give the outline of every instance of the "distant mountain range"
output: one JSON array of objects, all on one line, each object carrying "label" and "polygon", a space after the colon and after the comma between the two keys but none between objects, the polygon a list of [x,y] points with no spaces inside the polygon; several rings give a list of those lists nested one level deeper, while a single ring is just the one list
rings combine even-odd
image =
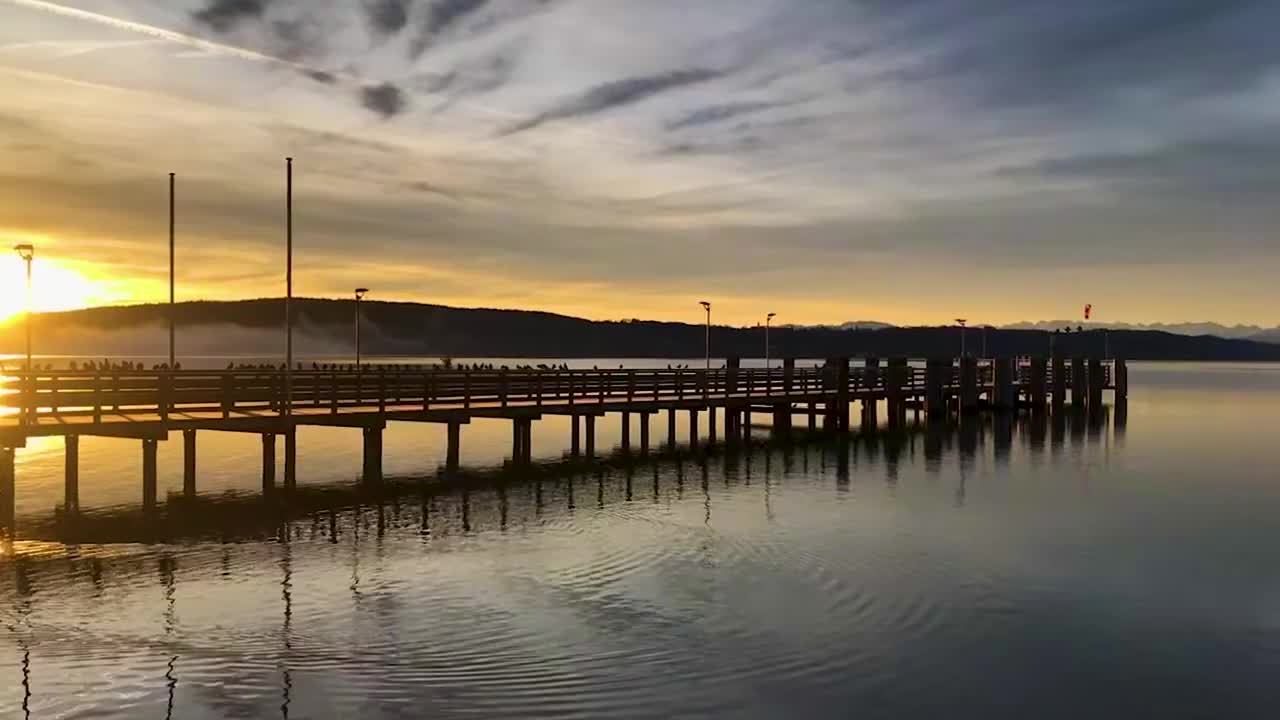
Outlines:
[{"label": "distant mountain range", "polygon": [[[1280,327],[1266,328],[1255,325],[1236,325],[1230,326],[1209,322],[1194,323],[1148,324],[1114,323],[1081,323],[1077,321],[1056,320],[1056,321],[1022,322],[997,327],[1007,330],[1028,330],[1051,331],[1070,327],[1073,331],[1082,326],[1087,330],[1111,330],[1153,331],[1186,336],[1210,336],[1227,339],[1245,339],[1259,342],[1280,343]],[[837,325],[793,326],[788,327],[818,327],[848,330],[865,329],[880,329],[898,327],[892,324],[874,321],[852,321]],[[973,328],[978,328],[982,325],[969,325]]]},{"label": "distant mountain range", "polygon": [[[580,358],[701,358],[704,351],[704,325],[636,320],[595,321],[542,312],[456,308],[433,305],[367,301],[362,304],[363,348],[367,354],[465,357]],[[33,320],[36,353],[54,355],[164,355],[167,351],[167,305],[138,305],[36,315]],[[242,301],[181,303],[176,307],[178,353],[185,356],[279,356],[283,350],[284,302],[280,298]],[[872,356],[945,357],[959,354],[960,335],[955,327],[892,327],[883,323],[860,321],[833,327],[775,327],[770,337],[772,357],[814,358]],[[1280,361],[1280,344],[1206,335],[1192,336],[1151,329],[1117,329],[1106,332],[1065,333],[1056,338],[1057,348],[1067,355],[1101,355],[1107,348],[1112,355],[1131,359]],[[294,299],[295,352],[299,356],[346,356],[352,353],[354,307],[351,300]],[[989,355],[1045,355],[1050,343],[1049,333],[1036,329],[1002,328],[968,332],[970,351],[984,347]],[[713,326],[711,351],[715,357],[760,358],[764,353],[764,329]],[[24,345],[23,322],[0,325],[0,352],[20,353]]]}]

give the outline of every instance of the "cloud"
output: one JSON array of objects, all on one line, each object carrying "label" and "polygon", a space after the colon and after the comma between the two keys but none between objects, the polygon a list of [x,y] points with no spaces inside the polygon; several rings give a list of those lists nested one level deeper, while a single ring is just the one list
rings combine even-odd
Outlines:
[{"label": "cloud", "polygon": [[203,8],[193,13],[193,18],[219,32],[227,32],[234,28],[240,21],[247,19],[256,19],[261,18],[267,5],[271,0],[212,0]]},{"label": "cloud", "polygon": [[436,34],[444,31],[464,18],[478,11],[487,4],[489,0],[437,0],[429,8],[425,25],[425,31],[430,34]]},{"label": "cloud", "polygon": [[397,86],[389,82],[361,88],[361,103],[368,109],[381,115],[385,118],[390,118],[403,112],[407,105],[407,100],[403,91]]},{"label": "cloud", "polygon": [[721,76],[720,72],[708,69],[695,68],[672,71],[656,75],[633,77],[613,81],[596,86],[580,95],[506,129],[502,134],[509,135],[532,129],[549,122],[585,116],[638,102],[668,90],[699,84]]},{"label": "cloud", "polygon": [[404,28],[408,22],[408,0],[364,0],[364,7],[371,26],[378,32],[385,34],[395,34]]},{"label": "cloud", "polygon": [[666,127],[671,131],[723,122],[738,117],[780,107],[786,104],[781,102],[748,101],[715,105],[701,108],[688,112],[681,117],[668,123]]}]

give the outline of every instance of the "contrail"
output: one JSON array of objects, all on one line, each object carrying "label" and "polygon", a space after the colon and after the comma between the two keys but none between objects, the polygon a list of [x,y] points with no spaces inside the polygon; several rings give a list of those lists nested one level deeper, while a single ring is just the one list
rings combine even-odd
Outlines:
[{"label": "contrail", "polygon": [[42,0],[0,0],[11,5],[102,25],[129,32],[146,35],[152,38],[184,45],[217,54],[235,57],[251,61],[269,63],[308,72],[316,72],[321,70],[303,64],[243,48],[210,41],[193,36],[154,26],[118,18]]}]

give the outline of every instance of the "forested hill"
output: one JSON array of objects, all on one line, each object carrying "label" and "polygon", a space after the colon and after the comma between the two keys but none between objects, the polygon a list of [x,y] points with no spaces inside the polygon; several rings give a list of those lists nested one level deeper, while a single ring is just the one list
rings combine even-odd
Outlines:
[{"label": "forested hill", "polygon": [[[363,349],[368,354],[423,355],[461,357],[635,357],[698,358],[704,353],[703,325],[641,321],[593,321],[542,312],[457,308],[422,304],[365,301],[362,305]],[[33,321],[37,354],[165,354],[167,350],[167,305],[138,305],[36,315]],[[285,304],[280,298],[245,301],[180,303],[177,307],[178,342],[181,353],[229,355],[277,352],[281,346]],[[961,344],[958,327],[852,329],[774,327],[771,332],[772,356],[777,357],[889,356],[902,355],[917,357],[957,355]],[[1112,330],[1105,339],[1112,355],[1133,359],[1267,361],[1280,360],[1280,345],[1205,336],[1191,337],[1153,331]],[[295,346],[299,353],[345,354],[351,352],[354,322],[353,300],[295,299]],[[1047,354],[1050,335],[1042,330],[985,330],[988,356]],[[760,357],[764,348],[764,329],[716,327],[712,331],[713,356]],[[1058,335],[1057,344],[1067,354],[1102,354],[1105,336],[1099,331]],[[23,322],[18,318],[0,327],[0,352],[19,353],[24,348]],[[967,339],[971,352],[982,348],[984,330],[969,329]]]}]

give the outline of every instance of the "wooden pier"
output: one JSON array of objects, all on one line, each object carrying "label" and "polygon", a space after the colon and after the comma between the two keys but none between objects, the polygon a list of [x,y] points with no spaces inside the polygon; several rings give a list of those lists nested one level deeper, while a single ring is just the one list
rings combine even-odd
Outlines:
[{"label": "wooden pier", "polygon": [[649,431],[652,414],[667,413],[667,449],[676,448],[676,413],[689,412],[689,448],[699,448],[699,417],[705,415],[708,444],[738,442],[750,431],[752,413],[766,414],[779,437],[790,436],[796,414],[806,418],[809,431],[849,432],[852,403],[860,403],[862,427],[876,428],[880,404],[885,404],[889,426],[905,424],[907,412],[925,413],[931,420],[959,412],[1059,411],[1068,406],[1078,410],[1102,405],[1104,391],[1112,391],[1118,403],[1127,397],[1127,369],[1124,361],[1058,357],[1022,359],[934,359],[923,361],[833,358],[818,367],[798,367],[792,359],[773,369],[744,368],[732,357],[719,369],[465,370],[366,365],[362,370],[94,371],[34,371],[0,379],[0,527],[14,528],[14,451],[32,437],[66,437],[66,512],[79,510],[78,448],[80,435],[140,440],[143,458],[142,505],[148,511],[157,508],[157,444],[181,431],[184,450],[184,496],[197,493],[197,434],[200,430],[258,434],[262,440],[262,490],[276,493],[277,437],[283,437],[282,490],[287,493],[296,486],[296,429],[302,425],[358,428],[363,433],[363,482],[382,481],[382,438],[387,422],[435,423],[447,426],[446,474],[457,472],[463,427],[476,418],[498,418],[512,421],[511,464],[518,467],[532,462],[532,424],[548,414],[571,417],[570,455],[588,460],[596,457],[596,421],[612,413],[620,418],[622,451],[633,452],[632,415],[639,418],[638,454],[655,451]]}]

